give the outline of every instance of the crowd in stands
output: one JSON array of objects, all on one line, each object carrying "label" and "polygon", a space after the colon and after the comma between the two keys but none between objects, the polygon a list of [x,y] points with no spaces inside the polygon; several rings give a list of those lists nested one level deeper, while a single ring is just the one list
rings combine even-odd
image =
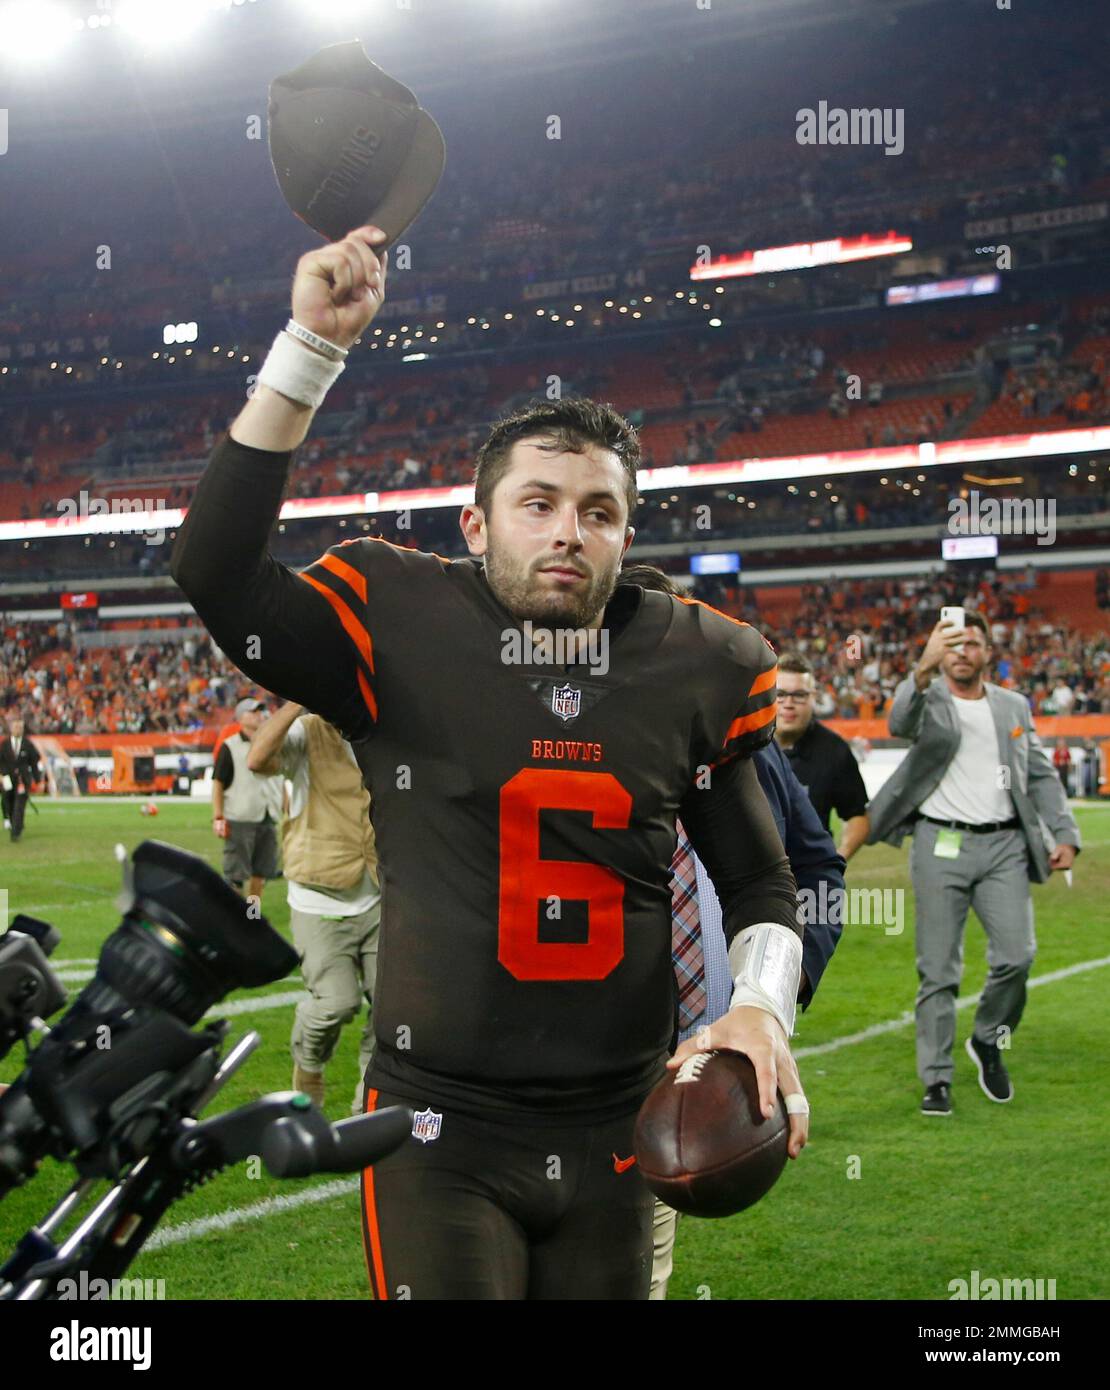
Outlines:
[{"label": "crowd in stands", "polygon": [[[1110,714],[1110,630],[1085,634],[1039,603],[1033,572],[958,574],[951,571],[925,578],[856,580],[803,586],[799,598],[782,609],[773,591],[738,586],[724,577],[696,580],[695,595],[758,627],[780,652],[794,649],[814,663],[818,692],[816,710],[819,717],[872,718],[886,715],[894,689],[913,664],[943,605],[961,604],[985,615],[993,641],[992,680],[1026,694],[1036,715]],[[165,732],[200,728],[220,723],[248,683],[199,628],[183,624],[175,640],[156,640],[115,647],[79,647],[77,634],[98,628],[94,614],[50,624],[0,620],[0,708],[23,708],[33,730],[46,733]],[[1110,591],[1110,573],[1103,569],[1094,581],[1101,603]]]},{"label": "crowd in stands", "polygon": [[[1102,35],[1095,16],[1072,16],[1065,28],[1046,17],[1043,45],[993,22],[988,42],[963,50],[912,41],[907,32],[921,21],[902,15],[902,30],[914,60],[899,67],[897,95],[905,112],[906,146],[894,160],[869,147],[799,144],[795,111],[812,103],[809,74],[784,52],[738,83],[731,54],[702,51],[695,71],[670,68],[648,83],[638,65],[615,66],[600,85],[590,68],[560,74],[565,129],[558,140],[544,138],[530,90],[500,93],[496,118],[475,124],[465,102],[456,116],[447,97],[442,117],[468,134],[454,144],[439,191],[413,232],[414,268],[395,276],[407,294],[422,294],[430,284],[477,289],[510,279],[525,284],[586,271],[617,271],[676,248],[757,246],[885,226],[892,217],[921,225],[951,217],[989,214],[1017,196],[1051,202],[1082,196],[1095,171],[1083,150],[1083,136],[1104,121],[1102,72],[1095,59]],[[190,221],[166,237],[158,198],[136,208],[133,196],[100,213],[120,261],[129,267],[125,317],[158,325],[162,295],[150,295],[151,286],[173,281],[183,304],[254,308],[261,302],[260,226],[274,248],[273,305],[287,291],[285,254],[309,244],[292,218],[274,218],[276,194],[266,161],[240,139],[219,150],[190,130],[182,141],[167,135],[132,175],[128,187],[160,187],[172,166],[174,206],[191,210]],[[74,286],[36,258],[43,221],[13,208],[10,269],[0,284],[0,335],[66,336],[110,326],[126,287],[96,295],[91,314],[79,292],[103,284],[87,261]],[[872,33],[865,28],[837,33],[837,70],[865,91],[884,76]],[[76,167],[52,196],[42,181],[64,245],[87,186],[104,200],[104,169]],[[681,120],[658,119],[669,102],[682,111]],[[144,236],[161,213],[162,235]]]},{"label": "crowd in stands", "polygon": [[[727,487],[645,491],[634,519],[638,549],[683,544],[698,550],[709,543],[736,542],[749,563],[759,542],[759,565],[774,562],[768,541],[805,534],[839,548],[861,535],[893,528],[933,528],[933,540],[945,532],[957,534],[955,509],[960,498],[968,507],[974,489],[980,510],[988,499],[1018,504],[1022,529],[1015,535],[1007,529],[1000,542],[1002,548],[1033,548],[1046,530],[1055,535],[1082,524],[1084,518],[1110,511],[1110,462],[1105,458],[1077,462],[1067,456],[1027,465],[999,486],[967,483],[963,465],[870,472],[795,481],[770,481]],[[0,545],[0,577],[10,582],[33,579],[74,587],[109,587],[116,577],[166,576],[175,531],[166,529],[162,544],[149,544],[142,534],[39,539]],[[290,521],[283,523],[273,545],[281,560],[295,568],[312,562],[332,543],[358,535],[381,535],[397,544],[416,547],[452,557],[465,554],[456,507]],[[301,496],[315,478],[314,440],[301,449],[289,486],[289,496]],[[350,459],[348,482],[337,479],[329,491],[361,492],[363,480]],[[1011,465],[980,465],[984,476],[1009,473]],[[485,431],[475,431],[468,445],[471,459]],[[181,501],[186,506],[194,484],[190,482]]]},{"label": "crowd in stands", "polygon": [[76,636],[96,622],[15,623],[0,617],[0,708],[22,710],[32,731],[51,734],[147,733],[181,731],[211,726],[234,703],[244,679],[221,654],[203,629],[189,628],[181,641],[149,642],[117,647],[79,647]]},{"label": "crowd in stands", "polygon": [[817,694],[815,709],[819,718],[874,718],[886,715],[896,686],[910,670],[944,606],[958,605],[980,612],[988,622],[993,647],[991,680],[1026,694],[1035,715],[1110,714],[1110,628],[1094,635],[1074,629],[1064,615],[1038,606],[1033,574],[989,572],[968,577],[950,571],[925,578],[860,580],[803,586],[798,607],[780,618],[761,612],[761,590],[738,589],[724,581],[699,581],[700,592],[723,610],[760,628],[780,652],[793,649],[808,657],[814,665]]},{"label": "crowd in stands", "polygon": [[[562,386],[566,393],[614,400],[640,428],[644,468],[811,450],[902,445],[995,431],[975,413],[990,366],[974,360],[999,313],[983,310],[984,323],[970,312],[935,318],[907,340],[879,319],[865,328],[830,333],[733,332],[723,341],[701,337],[674,353],[665,341],[651,351],[583,356]],[[300,497],[462,484],[471,480],[473,457],[497,413],[544,391],[546,382],[529,361],[517,378],[521,390],[507,392],[504,369],[495,377],[487,364],[460,364],[402,382],[394,375],[367,376],[338,391],[297,456],[289,496]],[[185,506],[205,458],[238,409],[236,398],[204,396],[147,403],[120,413],[111,431],[89,407],[0,408],[5,453],[0,450],[0,517],[57,516],[60,499],[87,490],[90,495],[120,496],[141,481],[141,493],[170,507]],[[1036,366],[995,373],[1003,394],[1055,428],[1110,422],[1107,353],[1100,349],[1110,307],[1101,301],[1056,311],[1078,346],[1073,357],[1057,358],[1060,330],[1031,335],[1043,346]],[[637,378],[654,381],[646,407],[635,404]],[[63,474],[50,445],[65,447],[76,459]],[[938,377],[903,380],[910,369],[926,370],[934,355]],[[867,377],[850,369],[864,361]]]},{"label": "crowd in stands", "polygon": [[[412,269],[393,267],[386,309],[367,338],[399,348],[370,351],[337,382],[289,481],[290,498],[467,483],[490,420],[563,374],[562,390],[613,400],[642,431],[644,468],[823,449],[884,447],[1004,430],[1011,415],[1037,428],[1110,423],[1110,303],[1032,303],[1007,285],[998,299],[887,313],[875,307],[845,329],[812,312],[800,328],[770,321],[788,312],[875,304],[888,271],[884,261],[730,282],[719,297],[725,327],[709,330],[701,291],[676,300],[700,245],[714,254],[894,227],[942,236],[967,259],[963,220],[1106,198],[1106,120],[1097,17],[1046,18],[1035,52],[1003,21],[992,24],[990,43],[937,48],[915,42],[931,21],[905,12],[897,22],[906,61],[896,75],[907,122],[905,150],[895,159],[874,148],[800,145],[794,112],[813,102],[808,66],[792,67],[790,43],[748,83],[705,57],[692,84],[675,64],[654,81],[565,74],[564,139],[524,141],[506,98],[486,127],[454,142],[441,188],[411,233]],[[185,507],[205,457],[235,414],[288,305],[289,270],[314,239],[281,205],[266,159],[240,139],[222,146],[187,129],[119,159],[130,189],[157,190],[172,167],[173,194],[114,198],[102,157],[28,170],[26,196],[5,207],[5,258],[0,270],[0,348],[52,339],[67,362],[69,339],[81,336],[97,394],[78,399],[47,365],[0,378],[0,519],[57,516],[59,498],[134,490]],[[992,573],[966,594],[957,576],[812,586],[784,621],[762,621],[759,590],[708,585],[702,593],[818,661],[821,715],[880,715],[942,602],[980,607],[994,628],[998,679],[1027,693],[1036,713],[1110,712],[1107,645],[1038,610],[1030,586]],[[0,705],[26,707],[32,728],[54,732],[149,732],[205,726],[239,694],[243,680],[203,634],[127,647],[78,647],[85,620],[48,624],[0,621]],[[959,469],[884,478],[873,474],[717,491],[704,517],[705,493],[646,493],[637,523],[640,544],[759,538],[941,523],[960,486]],[[170,546],[99,537],[0,545],[0,573],[7,580],[165,573]],[[375,532],[450,556],[463,553],[455,512],[418,510],[403,533],[393,515],[288,525],[275,544],[283,559],[303,565],[341,537]],[[1104,461],[1039,461],[1010,492],[1054,500],[1062,516],[1110,509],[1110,474]],[[543,282],[575,275],[612,274],[617,308],[590,292],[573,331],[535,313],[563,295],[526,296]],[[437,351],[473,355],[410,370],[397,357],[430,345],[393,307],[447,295]],[[165,320],[203,320],[204,348],[156,353]],[[837,32],[835,68],[843,75],[875,45],[870,32]],[[1022,328],[1037,323],[1003,370],[985,352],[993,334]],[[93,269],[89,252],[89,209],[118,270]],[[107,361],[88,349],[95,334],[112,339]],[[1096,581],[1097,602],[1110,610],[1110,580]],[[439,322],[439,311],[419,309],[411,323]],[[167,206],[181,215],[167,239]]]}]

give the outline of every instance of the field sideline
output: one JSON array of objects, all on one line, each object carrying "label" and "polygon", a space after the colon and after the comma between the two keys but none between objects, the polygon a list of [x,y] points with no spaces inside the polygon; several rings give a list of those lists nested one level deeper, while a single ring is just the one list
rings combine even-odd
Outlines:
[{"label": "field sideline", "polygon": [[[1101,1178],[1110,1103],[1097,1077],[1110,1047],[1107,984],[1110,974],[1110,804],[1075,806],[1086,843],[1070,891],[1060,877],[1034,891],[1039,949],[1027,1013],[1008,1058],[1017,1094],[1010,1106],[991,1105],[979,1091],[963,1047],[973,1009],[960,1007],[953,1118],[940,1121],[919,1116],[912,1027],[900,1020],[914,999],[912,900],[907,892],[905,932],[889,936],[878,926],[848,927],[810,1013],[801,1017],[794,1044],[813,1111],[811,1143],[769,1196],[749,1213],[722,1222],[681,1221],[670,1293],[672,1298],[948,1298],[950,1281],[972,1277],[1055,1279],[1059,1300],[1106,1297],[1108,1256],[1094,1233],[1110,1225],[1110,1196]],[[296,1182],[248,1177],[245,1164],[179,1202],[128,1276],[164,1280],[167,1298],[361,1299],[367,1297],[355,1180],[323,1176]],[[129,851],[144,837],[166,839],[218,863],[220,846],[210,830],[208,805],[167,800],[152,821],[140,816],[139,803],[40,802],[19,845],[0,838],[0,892],[7,892],[8,918],[20,911],[49,920],[63,935],[54,959],[73,992],[90,975],[101,943],[119,919],[113,902],[121,879],[112,846],[121,841]],[[298,980],[234,995],[233,1039],[254,1028],[264,1043],[215,1102],[222,1109],[289,1085],[288,1035]],[[50,1162],[35,1181],[0,1203],[0,1259],[68,1184],[70,1171]],[[851,866],[850,887],[908,889],[907,854],[879,847],[861,851]],[[327,1110],[334,1120],[346,1115],[355,1081],[357,1036],[351,1025],[330,1068]],[[962,1007],[981,987],[986,972],[984,935],[973,920],[968,930]],[[263,911],[287,934],[283,883],[268,886]],[[0,1081],[10,1081],[22,1067],[18,1046],[0,1064]]]}]

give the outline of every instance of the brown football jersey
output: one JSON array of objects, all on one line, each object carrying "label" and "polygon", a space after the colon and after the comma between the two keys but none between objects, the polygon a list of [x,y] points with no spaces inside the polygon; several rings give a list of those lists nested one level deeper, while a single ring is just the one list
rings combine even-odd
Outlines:
[{"label": "brown football jersey", "polygon": [[477,559],[451,561],[368,538],[336,546],[298,575],[267,552],[291,455],[245,447],[227,436],[217,445],[174,548],[173,574],[222,648],[255,682],[328,718],[350,739],[370,790],[383,890],[372,1083],[421,1103],[441,1099],[479,1114],[527,1114],[540,1123],[618,1114],[636,1104],[658,1076],[676,1029],[676,988],[671,956],[670,869],[678,816],[719,892],[729,939],[751,922],[777,921],[799,932],[794,881],[750,756],[774,731],[776,662],[760,634],[703,604],[621,584],[583,656],[540,647],[496,598]]}]

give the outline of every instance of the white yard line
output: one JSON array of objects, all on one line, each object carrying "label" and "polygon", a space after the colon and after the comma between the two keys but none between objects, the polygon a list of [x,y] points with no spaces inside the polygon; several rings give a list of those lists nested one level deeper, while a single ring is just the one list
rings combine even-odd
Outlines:
[{"label": "white yard line", "polygon": [[[294,1194],[269,1198],[247,1207],[231,1209],[158,1231],[145,1245],[145,1249],[152,1250],[187,1241],[216,1230],[226,1230],[241,1224],[262,1219],[307,1205],[331,1200],[336,1197],[353,1194],[357,1187],[357,1178],[343,1178],[308,1188]],[[913,1022],[913,1011],[907,1011],[898,1018],[882,1022],[862,1031],[810,1047],[795,1049],[795,1058],[825,1054],[905,1027]],[[1075,964],[1028,980],[1028,987],[1033,988],[1110,965],[1110,956]],[[957,1009],[967,1009],[977,1003],[980,996],[976,994],[957,1001]],[[236,1001],[243,1006],[266,1007],[271,1001],[261,999]],[[291,1002],[302,996],[290,995]],[[248,1011],[242,1006],[235,1012]],[[281,996],[270,997],[275,1001]]]},{"label": "white yard line", "polygon": [[358,1190],[358,1178],[347,1177],[333,1181],[286,1196],[268,1198],[248,1207],[231,1209],[158,1231],[144,1244],[143,1250],[157,1250],[167,1246],[194,1239],[213,1231],[223,1231],[248,1222],[252,1222],[309,1204],[327,1201],[339,1196],[352,1194]]},{"label": "white yard line", "polygon": [[[297,1003],[308,995],[302,990],[292,991],[287,990],[279,993],[261,994],[216,1005],[204,1016],[209,1018],[230,1016],[286,1007]],[[54,971],[62,984],[71,985],[82,984],[94,978],[95,969],[76,966],[72,968],[63,967]]]},{"label": "white yard line", "polygon": [[252,997],[215,1005],[204,1017],[208,1018],[230,1016],[286,1007],[295,1004],[308,997],[304,990],[297,990]]},{"label": "white yard line", "polygon": [[[881,1022],[861,1031],[812,1046],[793,1049],[793,1056],[797,1058],[826,1054],[897,1030],[913,1023],[914,1017],[913,1011],[907,1010],[897,1018]],[[1027,987],[1031,989],[1085,972],[1110,965],[1110,956],[1078,963],[1029,979]],[[958,1000],[956,1004],[957,1011],[974,1007],[982,996],[977,993]]]},{"label": "white yard line", "polygon": [[21,901],[15,906],[18,911],[31,914],[77,909],[103,909],[106,905],[106,898],[111,890],[105,890],[105,897],[97,899],[75,899],[59,902],[25,902]]}]

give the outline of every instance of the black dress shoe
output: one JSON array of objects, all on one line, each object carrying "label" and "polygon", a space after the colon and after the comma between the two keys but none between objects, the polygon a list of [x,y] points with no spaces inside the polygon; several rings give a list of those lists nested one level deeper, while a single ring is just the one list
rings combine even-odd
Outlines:
[{"label": "black dress shoe", "polygon": [[997,1103],[1008,1103],[1014,1096],[1013,1086],[1003,1062],[997,1045],[983,1042],[970,1035],[965,1044],[966,1051],[976,1065],[980,1087],[989,1099]]},{"label": "black dress shoe", "polygon": [[927,1115],[948,1115],[952,1114],[951,1091],[950,1083],[938,1082],[927,1087],[921,1105],[921,1113]]}]

